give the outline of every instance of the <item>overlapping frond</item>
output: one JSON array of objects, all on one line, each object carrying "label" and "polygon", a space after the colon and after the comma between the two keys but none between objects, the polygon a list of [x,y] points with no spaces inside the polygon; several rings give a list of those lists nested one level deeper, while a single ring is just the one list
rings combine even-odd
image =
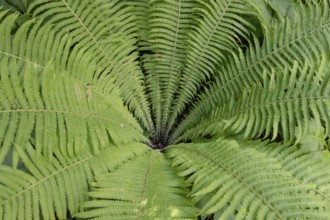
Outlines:
[{"label": "overlapping frond", "polygon": [[[70,218],[93,219],[254,219],[330,219],[330,156],[325,146],[330,138],[330,74],[329,70],[330,32],[330,0],[324,0],[144,0],[0,0],[6,3],[0,13],[0,219],[63,219]],[[152,150],[140,142],[148,142],[150,147],[162,150]],[[174,145],[183,141],[190,143]]]},{"label": "overlapping frond", "polygon": [[[265,145],[266,142],[256,141],[248,141],[241,145],[244,148],[253,148],[260,152],[267,154],[267,156],[271,157],[277,160],[282,165],[283,169],[289,172],[302,183],[314,185],[316,187],[312,190],[319,195],[330,204],[330,188],[329,184],[330,180],[330,158],[329,151],[321,149],[317,146],[312,146],[312,143],[304,144],[296,144],[291,146],[287,144],[269,143],[271,144]],[[308,140],[312,137],[307,137]]]},{"label": "overlapping frond", "polygon": [[204,82],[213,77],[219,66],[223,65],[233,51],[237,51],[244,40],[248,40],[250,36],[251,30],[254,27],[249,23],[248,18],[252,11],[247,3],[241,0],[207,0],[200,3],[205,7],[198,7],[199,17],[196,21],[197,25],[189,34],[190,38],[188,42],[189,44],[187,52],[187,57],[185,61],[185,67],[178,83],[179,85],[176,91],[176,96],[170,117],[168,121],[167,134],[176,121],[177,117],[184,109],[185,105],[190,103],[192,98],[194,97]]},{"label": "overlapping frond", "polygon": [[240,97],[234,97],[223,106],[215,109],[210,116],[205,119],[195,127],[184,133],[177,141],[191,137],[198,137],[198,133],[205,135],[206,131],[211,134],[220,129],[224,130],[229,129],[231,133],[238,133],[242,132],[246,138],[254,138],[258,137],[265,138],[270,137],[273,139],[280,137],[285,141],[298,141],[308,133],[311,119],[314,119],[317,124],[317,128],[318,133],[323,124],[325,128],[325,136],[329,138],[330,132],[329,128],[330,124],[329,112],[330,106],[330,97],[329,82],[330,73],[328,69],[328,58],[319,65],[312,67],[306,64],[303,69],[298,68],[298,63],[295,63],[293,67],[287,68],[284,72],[277,70],[273,70],[271,78],[266,77],[270,74],[265,72],[263,86],[250,89],[245,89]]},{"label": "overlapping frond", "polygon": [[[42,20],[35,19],[26,22],[17,29],[14,36],[11,35],[14,30],[17,22],[17,14],[9,14],[5,11],[1,11],[0,16],[3,25],[0,25],[0,59],[6,59],[10,58],[16,65],[19,76],[27,64],[32,68],[36,68],[37,72],[43,71],[47,63],[52,62],[54,68],[60,73],[65,73],[79,80],[82,84],[89,85],[89,89],[103,98],[106,103],[113,106],[128,116],[129,114],[127,109],[122,101],[117,98],[112,98],[118,92],[115,85],[114,80],[99,81],[94,75],[101,68],[91,61],[91,54],[86,52],[75,58],[72,64],[67,61],[71,56],[71,41],[68,35],[60,35],[48,25],[43,25]],[[135,123],[135,127],[139,127],[138,123],[131,116],[130,122]],[[106,87],[102,88],[104,83],[106,83]]]},{"label": "overlapping frond", "polygon": [[190,201],[185,198],[187,191],[183,179],[177,176],[174,169],[170,166],[169,162],[165,159],[164,155],[157,151],[150,151],[148,153],[135,158],[113,170],[109,173],[100,176],[96,176],[96,182],[92,183],[92,189],[88,194],[92,199],[81,206],[86,210],[75,215],[80,218],[93,219],[136,219],[140,220],[169,219],[196,219],[197,210]]},{"label": "overlapping frond", "polygon": [[106,172],[118,165],[128,160],[143,154],[149,149],[143,145],[136,144],[132,145],[122,146],[119,148],[110,148],[97,155],[92,155],[91,153],[85,152],[78,156],[69,159],[57,151],[51,161],[39,156],[38,154],[31,146],[27,147],[28,153],[22,152],[19,147],[17,149],[25,166],[26,171],[22,171],[11,167],[4,166],[0,166],[0,218],[3,219],[67,219],[67,209],[72,215],[79,210],[79,205],[87,199],[86,193],[89,188],[89,183],[93,181],[93,176]]},{"label": "overlapping frond", "polygon": [[303,8],[296,15],[295,22],[286,21],[278,23],[274,29],[274,33],[270,32],[266,35],[264,41],[260,47],[258,40],[246,52],[240,51],[239,55],[234,55],[222,69],[218,71],[214,81],[200,96],[186,120],[180,124],[179,128],[173,136],[172,140],[186,129],[190,128],[199,123],[202,118],[210,113],[215,108],[226,104],[232,97],[237,98],[246,89],[262,85],[264,71],[270,74],[273,68],[283,71],[288,66],[292,66],[295,61],[299,62],[300,67],[304,66],[306,62],[311,65],[319,60],[322,54],[327,54],[329,49],[330,29],[330,20],[329,5],[326,0],[322,5],[316,5],[307,9]]},{"label": "overlapping frond", "polygon": [[148,23],[150,12],[150,4],[152,4],[152,0],[127,0],[127,6],[128,4],[132,8],[132,12],[135,16],[135,21],[137,25],[138,29],[138,35],[137,33],[138,42],[137,40],[138,45],[138,49],[142,54],[144,50],[149,50],[145,47],[147,42],[148,34],[148,29],[149,31]]},{"label": "overlapping frond", "polygon": [[[81,150],[81,147],[88,143],[93,147],[93,151],[96,152],[112,143],[117,144],[143,140],[141,128],[135,126],[130,121],[132,117],[129,112],[118,111],[114,105],[108,105],[104,98],[93,91],[88,85],[84,84],[79,81],[72,78],[67,74],[60,74],[49,65],[41,73],[30,65],[26,65],[18,75],[17,66],[15,60],[3,58],[0,63],[0,136],[0,161],[3,161],[10,149],[16,146],[24,147],[27,142],[34,138],[34,144],[37,152],[51,158],[54,149],[60,148],[63,154],[73,155]],[[112,93],[112,98],[114,103],[122,101],[117,93]]]},{"label": "overlapping frond", "polygon": [[[194,15],[192,12],[197,5],[197,1],[185,0],[174,1],[168,0],[166,1],[157,1],[150,4],[148,21],[146,25],[148,28],[148,33],[144,47],[150,52],[143,54],[142,59],[143,65],[147,75],[146,80],[152,105],[156,128],[157,136],[162,136],[161,132],[165,130],[167,118],[176,88],[178,87],[178,81],[182,70],[184,66],[187,50],[188,33],[192,28],[192,24],[194,21]],[[163,140],[157,140],[161,142]]]},{"label": "overlapping frond", "polygon": [[63,36],[67,35],[70,39],[70,57],[66,59],[68,68],[75,65],[87,51],[90,55],[91,61],[99,67],[93,75],[98,82],[98,89],[107,91],[107,87],[110,81],[114,81],[116,86],[119,88],[125,102],[129,107],[141,121],[145,127],[151,130],[153,126],[152,123],[149,109],[149,105],[146,99],[143,80],[143,75],[137,61],[138,55],[136,52],[136,38],[137,32],[135,18],[130,7],[127,7],[125,1],[114,0],[114,1],[99,0],[95,1],[89,0],[84,1],[72,0],[60,0],[54,1],[36,0],[31,3],[28,11],[32,16],[44,21],[45,25],[50,26],[55,30],[57,35]]},{"label": "overlapping frond", "polygon": [[[306,66],[303,70],[299,71],[296,64],[291,71],[286,71],[283,73],[274,71],[272,79],[265,81],[264,86],[260,88],[255,88],[244,92],[240,98],[233,104],[235,107],[229,108],[232,113],[222,115],[233,115],[233,117],[228,117],[227,125],[233,131],[237,133],[244,130],[245,137],[267,137],[272,134],[272,140],[279,136],[286,141],[298,141],[307,134],[311,119],[315,119],[320,128],[323,123],[326,129],[326,136],[330,136],[330,120],[328,112],[330,108],[330,92],[329,88],[330,84],[328,66],[323,70],[319,71],[315,74],[315,70]],[[323,77],[324,71],[326,71]]]},{"label": "overlapping frond", "polygon": [[[35,22],[34,20],[25,23],[18,29],[13,38],[12,32],[16,24],[18,14],[10,14],[5,10],[0,10],[0,20],[2,21],[0,27],[0,58],[5,57],[9,57],[17,60],[17,65],[21,66],[25,64],[32,64],[34,67],[42,69],[47,62],[49,62],[49,58],[54,60],[52,61],[56,63],[56,66],[60,66],[59,62],[55,62],[64,54],[55,52],[59,43],[53,43],[53,45],[47,45],[46,48],[41,46],[42,45],[44,46],[45,40],[44,42],[43,34],[47,31],[38,32],[36,36],[28,38],[26,35],[30,28],[31,24]],[[45,52],[46,49],[53,52],[53,56],[54,57],[49,57],[50,53]],[[32,40],[36,39],[38,43],[39,47],[32,47],[37,44]],[[36,34],[36,30],[31,30],[31,34],[32,33]],[[34,26],[37,28],[40,25],[40,22]],[[45,53],[42,56],[40,52],[41,50]],[[52,48],[56,48],[53,51]],[[43,41],[40,42],[41,38]],[[37,61],[37,56],[39,58]]]},{"label": "overlapping frond", "polygon": [[[251,145],[261,145],[259,142],[255,143],[251,142],[247,147],[244,143],[233,140],[219,140],[211,142],[196,144],[182,144],[169,148],[169,153],[174,159],[174,165],[177,165],[181,171],[181,175],[187,177],[189,182],[193,184],[191,195],[195,201],[203,201],[200,214],[218,213],[220,219],[280,219],[297,218],[328,219],[330,208],[328,199],[318,192],[317,185],[312,181],[301,181],[295,177],[298,172],[293,175],[294,168],[290,169],[289,166],[284,166],[275,159],[268,155],[259,151],[259,147],[254,149]],[[283,148],[276,149],[276,153],[295,161],[290,165],[303,164],[305,159],[299,157],[294,153]],[[323,175],[329,177],[329,171],[320,170],[318,173]],[[316,159],[310,158],[314,164],[323,165]],[[309,175],[305,172],[305,178],[313,178],[313,175]],[[289,160],[283,160],[283,165]],[[266,148],[264,143],[262,147]]]}]

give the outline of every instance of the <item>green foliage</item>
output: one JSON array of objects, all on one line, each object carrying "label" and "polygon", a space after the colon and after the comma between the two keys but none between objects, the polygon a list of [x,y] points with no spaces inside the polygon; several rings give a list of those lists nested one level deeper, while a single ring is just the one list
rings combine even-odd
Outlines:
[{"label": "green foliage", "polygon": [[[55,218],[66,219],[67,209],[72,213],[76,213],[81,202],[86,201],[86,192],[89,187],[89,183],[93,180],[93,176],[109,171],[114,167],[139,155],[143,155],[148,148],[140,144],[137,144],[128,146],[122,145],[121,148],[110,148],[105,150],[98,155],[94,155],[86,151],[71,159],[56,151],[51,161],[39,156],[30,144],[25,154],[21,149],[17,149],[26,168],[25,172],[17,169],[2,165],[0,168],[1,172],[0,178],[1,186],[1,207],[0,212],[3,219],[57,219]],[[110,155],[113,159],[109,160]]]},{"label": "green foliage", "polygon": [[330,120],[330,73],[329,69],[330,41],[330,0],[177,0],[18,0],[12,1],[0,0],[0,120],[0,219],[269,219],[330,219],[330,156],[329,152]]},{"label": "green foliage", "polygon": [[185,219],[194,219],[198,210],[193,207],[191,202],[185,197],[188,193],[187,184],[175,174],[169,163],[159,151],[150,151],[147,153],[135,158],[111,171],[110,173],[94,177],[97,182],[91,183],[92,189],[88,194],[92,199],[81,206],[89,211],[79,213],[77,217],[92,219]]},{"label": "green foliage", "polygon": [[[195,201],[207,201],[202,204],[200,214],[210,214],[216,212],[221,212],[220,220],[235,217],[240,219],[244,218],[253,219],[286,219],[294,216],[298,218],[306,217],[313,219],[327,219],[330,213],[329,198],[327,194],[327,190],[322,189],[327,185],[317,179],[313,179],[314,174],[303,170],[306,157],[299,149],[291,149],[295,147],[283,148],[280,146],[268,146],[264,143],[260,143],[255,141],[245,143],[234,140],[222,140],[220,139],[214,142],[195,144],[181,144],[170,148],[169,153],[174,159],[174,165],[179,165],[180,175],[188,177],[187,181],[192,183],[191,195]],[[308,160],[311,165],[310,171],[314,171],[315,167],[323,165],[327,167],[330,165],[319,159],[322,153],[308,155]],[[276,154],[286,154],[286,158],[274,158],[272,153],[263,153],[264,150],[273,147],[278,147]],[[319,175],[326,175],[330,172],[326,170],[321,171],[316,169]],[[292,164],[287,164],[289,158]],[[305,149],[303,153],[309,152]],[[328,159],[330,155],[326,155]]]}]

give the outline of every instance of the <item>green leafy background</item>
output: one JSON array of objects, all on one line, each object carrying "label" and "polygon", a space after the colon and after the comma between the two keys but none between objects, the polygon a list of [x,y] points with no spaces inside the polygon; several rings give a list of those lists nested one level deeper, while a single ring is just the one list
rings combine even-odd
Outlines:
[{"label": "green leafy background", "polygon": [[330,25],[329,0],[133,0],[14,0],[0,0],[0,126],[0,219],[176,219],[330,219],[330,162],[329,147],[330,125],[330,73],[329,69]]}]

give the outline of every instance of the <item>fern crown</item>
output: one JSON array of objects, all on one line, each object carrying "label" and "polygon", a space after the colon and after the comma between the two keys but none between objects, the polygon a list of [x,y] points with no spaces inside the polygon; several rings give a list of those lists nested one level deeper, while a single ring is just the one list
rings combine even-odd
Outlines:
[{"label": "fern crown", "polygon": [[330,126],[330,0],[324,0],[50,0],[0,0],[0,219],[122,219],[148,220],[229,219],[330,219],[330,159],[329,148]]}]

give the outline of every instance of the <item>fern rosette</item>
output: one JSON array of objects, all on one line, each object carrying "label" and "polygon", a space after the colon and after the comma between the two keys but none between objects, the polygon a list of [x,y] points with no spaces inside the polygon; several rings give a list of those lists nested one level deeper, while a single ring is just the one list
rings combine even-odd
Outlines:
[{"label": "fern rosette", "polygon": [[330,219],[330,160],[329,149],[330,123],[330,72],[329,68],[330,34],[330,0],[128,0],[0,0],[0,219],[133,219],[137,220],[242,219]]}]

